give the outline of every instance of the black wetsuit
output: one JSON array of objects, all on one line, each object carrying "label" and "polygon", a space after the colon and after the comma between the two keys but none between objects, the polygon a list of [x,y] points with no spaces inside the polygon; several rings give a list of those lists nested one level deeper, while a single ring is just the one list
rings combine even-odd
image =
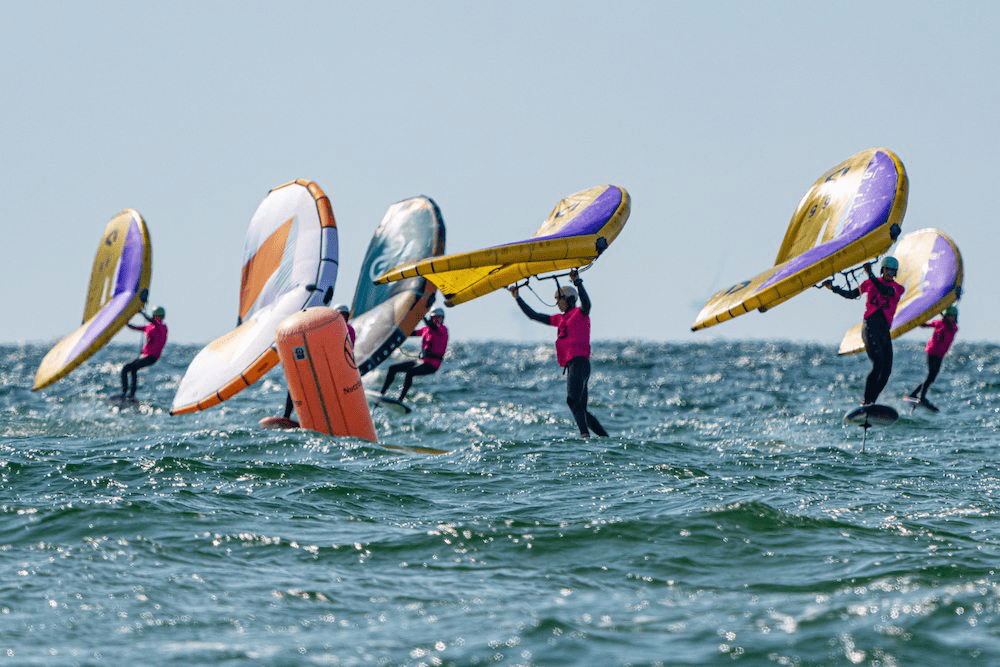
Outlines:
[{"label": "black wetsuit", "polygon": [[942,365],[943,357],[927,354],[928,375],[925,380],[912,391],[910,396],[914,398],[918,398],[922,401],[926,401],[926,395],[927,391],[936,378]]},{"label": "black wetsuit", "polygon": [[403,401],[411,386],[413,377],[432,374],[438,370],[436,366],[423,362],[411,360],[410,360],[391,365],[387,370],[387,374],[381,392],[383,395],[388,389],[394,380],[397,373],[404,372],[404,379],[402,389],[398,400]]},{"label": "black wetsuit", "polygon": [[[564,368],[564,372],[567,376],[567,403],[570,408],[581,434],[585,435],[592,431],[599,436],[609,435],[595,416],[587,411],[588,395],[588,383],[591,371],[591,367],[588,357],[578,356],[569,360]],[[550,316],[538,313],[532,309],[518,296],[516,300],[523,313],[531,319],[551,326]],[[582,280],[576,280],[580,301],[580,309],[584,315],[589,315],[591,307],[591,302],[582,284]]]},{"label": "black wetsuit", "polygon": [[565,370],[567,377],[567,403],[570,408],[581,434],[588,433],[588,428],[600,437],[609,435],[594,415],[587,410],[588,398],[588,383],[591,371],[591,367],[588,357],[578,356],[568,361]]},{"label": "black wetsuit", "polygon": [[[886,385],[891,373],[893,361],[893,350],[890,332],[890,324],[881,310],[877,310],[863,321],[862,336],[867,354],[872,363],[872,369],[867,377],[863,399],[865,404],[874,403]],[[870,276],[870,280],[882,296],[889,298],[895,296],[894,288],[884,283],[879,277]],[[832,291],[846,298],[855,299],[862,295],[859,288],[847,290],[833,285]]]},{"label": "black wetsuit", "polygon": [[155,364],[158,360],[159,356],[141,356],[124,365],[121,372],[122,396],[126,396],[134,400],[137,386],[137,371]]}]

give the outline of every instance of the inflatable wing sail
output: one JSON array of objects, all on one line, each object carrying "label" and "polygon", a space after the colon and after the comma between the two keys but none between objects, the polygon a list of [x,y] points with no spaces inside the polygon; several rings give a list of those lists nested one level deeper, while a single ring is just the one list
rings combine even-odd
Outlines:
[{"label": "inflatable wing sail", "polygon": [[365,257],[351,308],[351,323],[355,330],[354,357],[361,376],[374,369],[402,344],[428,311],[430,298],[437,289],[423,277],[408,278],[391,284],[374,284],[373,280],[389,268],[443,254],[445,246],[445,228],[443,218],[437,204],[430,198],[419,196],[391,205],[374,233]]},{"label": "inflatable wing sail", "polygon": [[[963,277],[963,265],[961,255],[954,241],[945,233],[935,229],[923,229],[905,235],[898,242],[892,254],[901,262],[897,280],[906,288],[893,319],[890,334],[895,338],[931,319],[943,311],[961,296]],[[858,324],[846,333],[840,345],[839,354],[854,354],[865,349],[861,333],[862,325]]]},{"label": "inflatable wing sail", "polygon": [[211,343],[195,356],[181,380],[170,413],[181,414],[205,409],[227,399],[252,384],[278,363],[275,335],[278,324],[287,316],[311,306],[322,305],[332,295],[338,271],[338,232],[329,200],[318,184],[300,179],[272,189],[253,215],[246,237],[239,298],[239,326]]},{"label": "inflatable wing sail", "polygon": [[625,189],[614,185],[602,185],[573,194],[559,202],[533,237],[527,240],[476,251],[435,258],[391,270],[377,279],[378,284],[424,275],[441,290],[447,305],[452,306],[471,300],[512,284],[522,279],[544,273],[583,266],[594,261],[618,235],[628,218],[630,211],[630,197]]},{"label": "inflatable wing sail", "polygon": [[142,308],[147,296],[151,277],[151,242],[145,222],[138,212],[127,208],[113,217],[106,228],[95,257],[81,326],[58,342],[43,359],[36,373],[33,390],[38,390],[64,377],[107,343]]},{"label": "inflatable wing sail", "polygon": [[712,296],[696,318],[691,330],[706,328],[756,309],[765,311],[802,292],[825,278],[883,253],[898,236],[906,207],[908,183],[904,167],[896,154],[882,148],[874,148],[855,154],[820,177],[801,200],[793,215],[773,267],[750,279],[739,283]]}]

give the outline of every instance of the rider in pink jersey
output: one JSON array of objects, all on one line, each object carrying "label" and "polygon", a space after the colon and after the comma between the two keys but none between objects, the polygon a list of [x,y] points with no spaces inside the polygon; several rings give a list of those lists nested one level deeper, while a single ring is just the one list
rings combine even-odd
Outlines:
[{"label": "rider in pink jersey", "polygon": [[[590,314],[591,303],[575,268],[570,273],[570,279],[576,287],[563,286],[558,289],[555,295],[560,314],[546,315],[533,311],[519,296],[517,286],[508,288],[521,309],[529,318],[542,323],[557,327],[556,349],[558,362],[567,375],[567,401],[582,437],[589,437],[591,431],[600,436],[608,435],[596,417],[587,411],[588,395],[588,382],[591,370],[589,358],[591,353],[590,342]],[[579,294],[580,306],[575,306]]]},{"label": "rider in pink jersey", "polygon": [[853,299],[857,298],[863,293],[867,295],[867,299],[862,334],[866,352],[873,364],[872,369],[867,378],[862,406],[874,403],[887,383],[892,370],[893,352],[890,331],[891,324],[897,307],[905,288],[894,280],[899,268],[898,259],[887,255],[883,260],[881,270],[881,277],[876,277],[871,269],[872,262],[865,263],[864,268],[869,277],[857,288],[849,290],[834,286],[831,280],[824,281],[823,286],[846,298]]},{"label": "rider in pink jersey", "polygon": [[348,320],[350,313],[350,308],[345,304],[339,304],[334,307],[334,310],[341,314],[346,326],[352,349],[355,343],[356,338],[356,334],[355,330]]},{"label": "rider in pink jersey", "polygon": [[139,357],[125,365],[121,370],[122,399],[134,400],[137,384],[137,370],[153,365],[158,360],[167,341],[168,330],[166,325],[163,321],[165,317],[165,310],[162,306],[155,308],[151,317],[143,312],[139,313],[150,323],[144,326],[139,326],[128,323],[126,325],[131,329],[145,332],[145,341]]},{"label": "rider in pink jersey", "polygon": [[938,409],[926,399],[927,390],[936,378],[941,367],[943,359],[950,347],[958,330],[958,308],[950,305],[945,311],[942,318],[928,323],[921,323],[921,327],[935,329],[925,349],[927,359],[928,371],[926,379],[911,392],[910,397],[919,400],[919,404],[937,413]]},{"label": "rider in pink jersey", "polygon": [[447,349],[449,333],[447,328],[444,324],[444,308],[436,307],[431,311],[429,319],[425,319],[426,325],[413,331],[410,335],[421,337],[421,346],[420,361],[409,360],[394,364],[389,367],[380,393],[384,395],[393,382],[397,373],[404,372],[404,381],[398,401],[403,401],[411,386],[413,377],[433,374],[439,369]]}]

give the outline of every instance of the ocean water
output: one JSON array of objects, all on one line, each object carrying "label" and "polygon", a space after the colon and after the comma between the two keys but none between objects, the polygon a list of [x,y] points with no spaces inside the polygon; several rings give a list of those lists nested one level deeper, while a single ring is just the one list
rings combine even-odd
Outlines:
[{"label": "ocean water", "polygon": [[665,344],[636,341],[595,343],[590,407],[613,435],[586,441],[575,436],[551,344],[453,343],[441,373],[414,381],[412,415],[375,413],[381,445],[305,432],[258,429],[258,419],[282,411],[285,391],[280,369],[227,403],[194,415],[167,415],[177,382],[198,347],[169,344],[163,361],[140,374],[141,411],[116,412],[104,399],[116,390],[118,368],[136,354],[136,345],[113,344],[54,386],[33,394],[29,388],[44,345],[0,345],[0,665],[1000,665],[1000,346],[957,342],[930,394],[942,413],[911,412],[899,398],[925,375],[921,340],[897,341],[895,372],[882,399],[902,411],[897,424],[863,433],[841,419],[859,401],[869,362],[863,357],[838,358],[830,346],[773,342]]}]

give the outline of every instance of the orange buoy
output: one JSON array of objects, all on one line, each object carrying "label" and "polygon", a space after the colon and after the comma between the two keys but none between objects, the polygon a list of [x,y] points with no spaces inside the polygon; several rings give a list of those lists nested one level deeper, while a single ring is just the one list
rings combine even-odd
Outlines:
[{"label": "orange buoy", "polygon": [[378,442],[359,372],[356,366],[346,324],[339,313],[324,307],[311,307],[285,318],[276,330],[277,353],[284,369],[290,394],[302,427],[332,435],[354,437]]}]

